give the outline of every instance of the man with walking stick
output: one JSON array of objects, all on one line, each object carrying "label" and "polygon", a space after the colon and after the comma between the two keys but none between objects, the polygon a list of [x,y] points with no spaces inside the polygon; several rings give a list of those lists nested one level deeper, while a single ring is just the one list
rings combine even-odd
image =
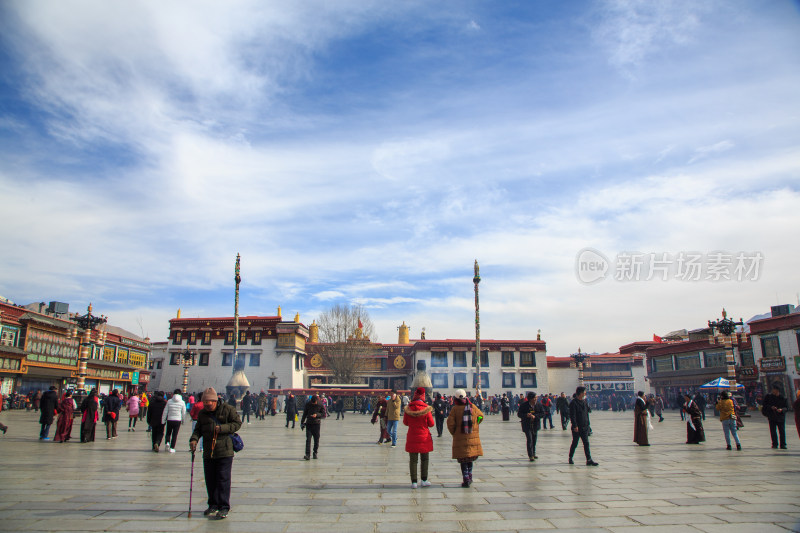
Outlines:
[{"label": "man with walking stick", "polygon": [[218,396],[215,390],[209,387],[203,394],[202,398],[204,409],[199,413],[195,429],[190,438],[190,449],[194,454],[199,439],[203,437],[203,465],[208,497],[208,508],[204,512],[204,516],[221,519],[226,518],[230,509],[230,497],[231,477],[234,452],[231,436],[239,430],[242,423],[237,411],[234,407],[226,403],[218,401]]}]

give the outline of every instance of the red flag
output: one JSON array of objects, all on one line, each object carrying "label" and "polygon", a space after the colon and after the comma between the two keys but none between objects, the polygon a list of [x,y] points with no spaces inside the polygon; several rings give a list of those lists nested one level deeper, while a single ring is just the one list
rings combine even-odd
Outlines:
[{"label": "red flag", "polygon": [[363,325],[359,317],[358,322],[358,327],[359,329],[363,329]]},{"label": "red flag", "polygon": [[662,338],[654,334],[653,337],[653,341],[658,343],[662,343]]}]

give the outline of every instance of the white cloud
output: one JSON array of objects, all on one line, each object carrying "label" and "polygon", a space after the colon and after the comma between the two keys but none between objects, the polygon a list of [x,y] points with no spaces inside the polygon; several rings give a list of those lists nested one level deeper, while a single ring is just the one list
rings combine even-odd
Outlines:
[{"label": "white cloud", "polygon": [[646,0],[608,0],[602,3],[600,24],[594,28],[596,38],[608,49],[610,63],[627,75],[633,75],[647,59],[667,48],[678,46],[685,46],[694,40],[696,31],[701,27],[699,18],[716,6],[710,2],[698,3],[689,3],[672,0],[653,2]]},{"label": "white cloud", "polygon": [[688,165],[698,160],[711,154],[717,154],[725,152],[735,147],[734,143],[728,140],[723,140],[712,145],[700,147],[695,150],[695,155],[689,160]]},{"label": "white cloud", "polygon": [[345,296],[343,292],[337,291],[322,291],[315,294],[314,293],[314,297],[320,300],[327,301],[332,300],[336,300],[340,299]]}]

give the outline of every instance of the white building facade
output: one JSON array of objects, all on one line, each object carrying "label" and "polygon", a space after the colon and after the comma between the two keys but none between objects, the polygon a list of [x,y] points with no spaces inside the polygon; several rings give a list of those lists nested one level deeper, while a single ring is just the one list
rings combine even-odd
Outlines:
[{"label": "white building facade", "polygon": [[[505,393],[518,394],[533,391],[540,393],[549,392],[549,384],[545,341],[539,340],[481,340],[480,380],[482,392],[489,396]],[[475,340],[414,340],[413,356],[414,368],[419,368],[418,362],[425,362],[425,371],[430,375],[434,392],[452,395],[458,388],[474,392],[477,384],[477,361],[475,355]]]},{"label": "white building facade", "polygon": [[231,379],[235,369],[242,369],[249,383],[249,389],[256,393],[262,390],[281,388],[304,388],[304,370],[305,346],[309,332],[296,316],[294,321],[285,321],[279,316],[239,316],[239,337],[234,360],[234,317],[208,318],[177,318],[170,320],[170,337],[165,346],[159,348],[152,359],[156,376],[150,389],[169,391],[183,388],[184,366],[180,364],[180,354],[187,350],[194,353],[196,364],[188,368],[188,391],[199,391],[211,386],[219,392],[224,392]]},{"label": "white building facade", "polygon": [[773,306],[771,317],[749,322],[751,341],[755,363],[758,371],[762,394],[768,394],[772,386],[777,383],[791,404],[795,398],[796,393],[800,388],[800,308],[795,309],[793,305]]}]

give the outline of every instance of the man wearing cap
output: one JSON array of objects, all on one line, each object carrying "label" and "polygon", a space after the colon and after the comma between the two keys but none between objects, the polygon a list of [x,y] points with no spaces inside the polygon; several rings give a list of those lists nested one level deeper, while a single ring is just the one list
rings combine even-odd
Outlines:
[{"label": "man wearing cap", "polygon": [[215,390],[210,387],[204,391],[202,398],[204,408],[198,415],[197,423],[190,439],[190,448],[193,453],[196,449],[198,440],[203,437],[203,462],[208,498],[208,509],[204,512],[205,516],[221,519],[226,518],[230,509],[230,492],[232,467],[234,452],[231,436],[240,429],[242,422],[234,406],[219,401]]}]

